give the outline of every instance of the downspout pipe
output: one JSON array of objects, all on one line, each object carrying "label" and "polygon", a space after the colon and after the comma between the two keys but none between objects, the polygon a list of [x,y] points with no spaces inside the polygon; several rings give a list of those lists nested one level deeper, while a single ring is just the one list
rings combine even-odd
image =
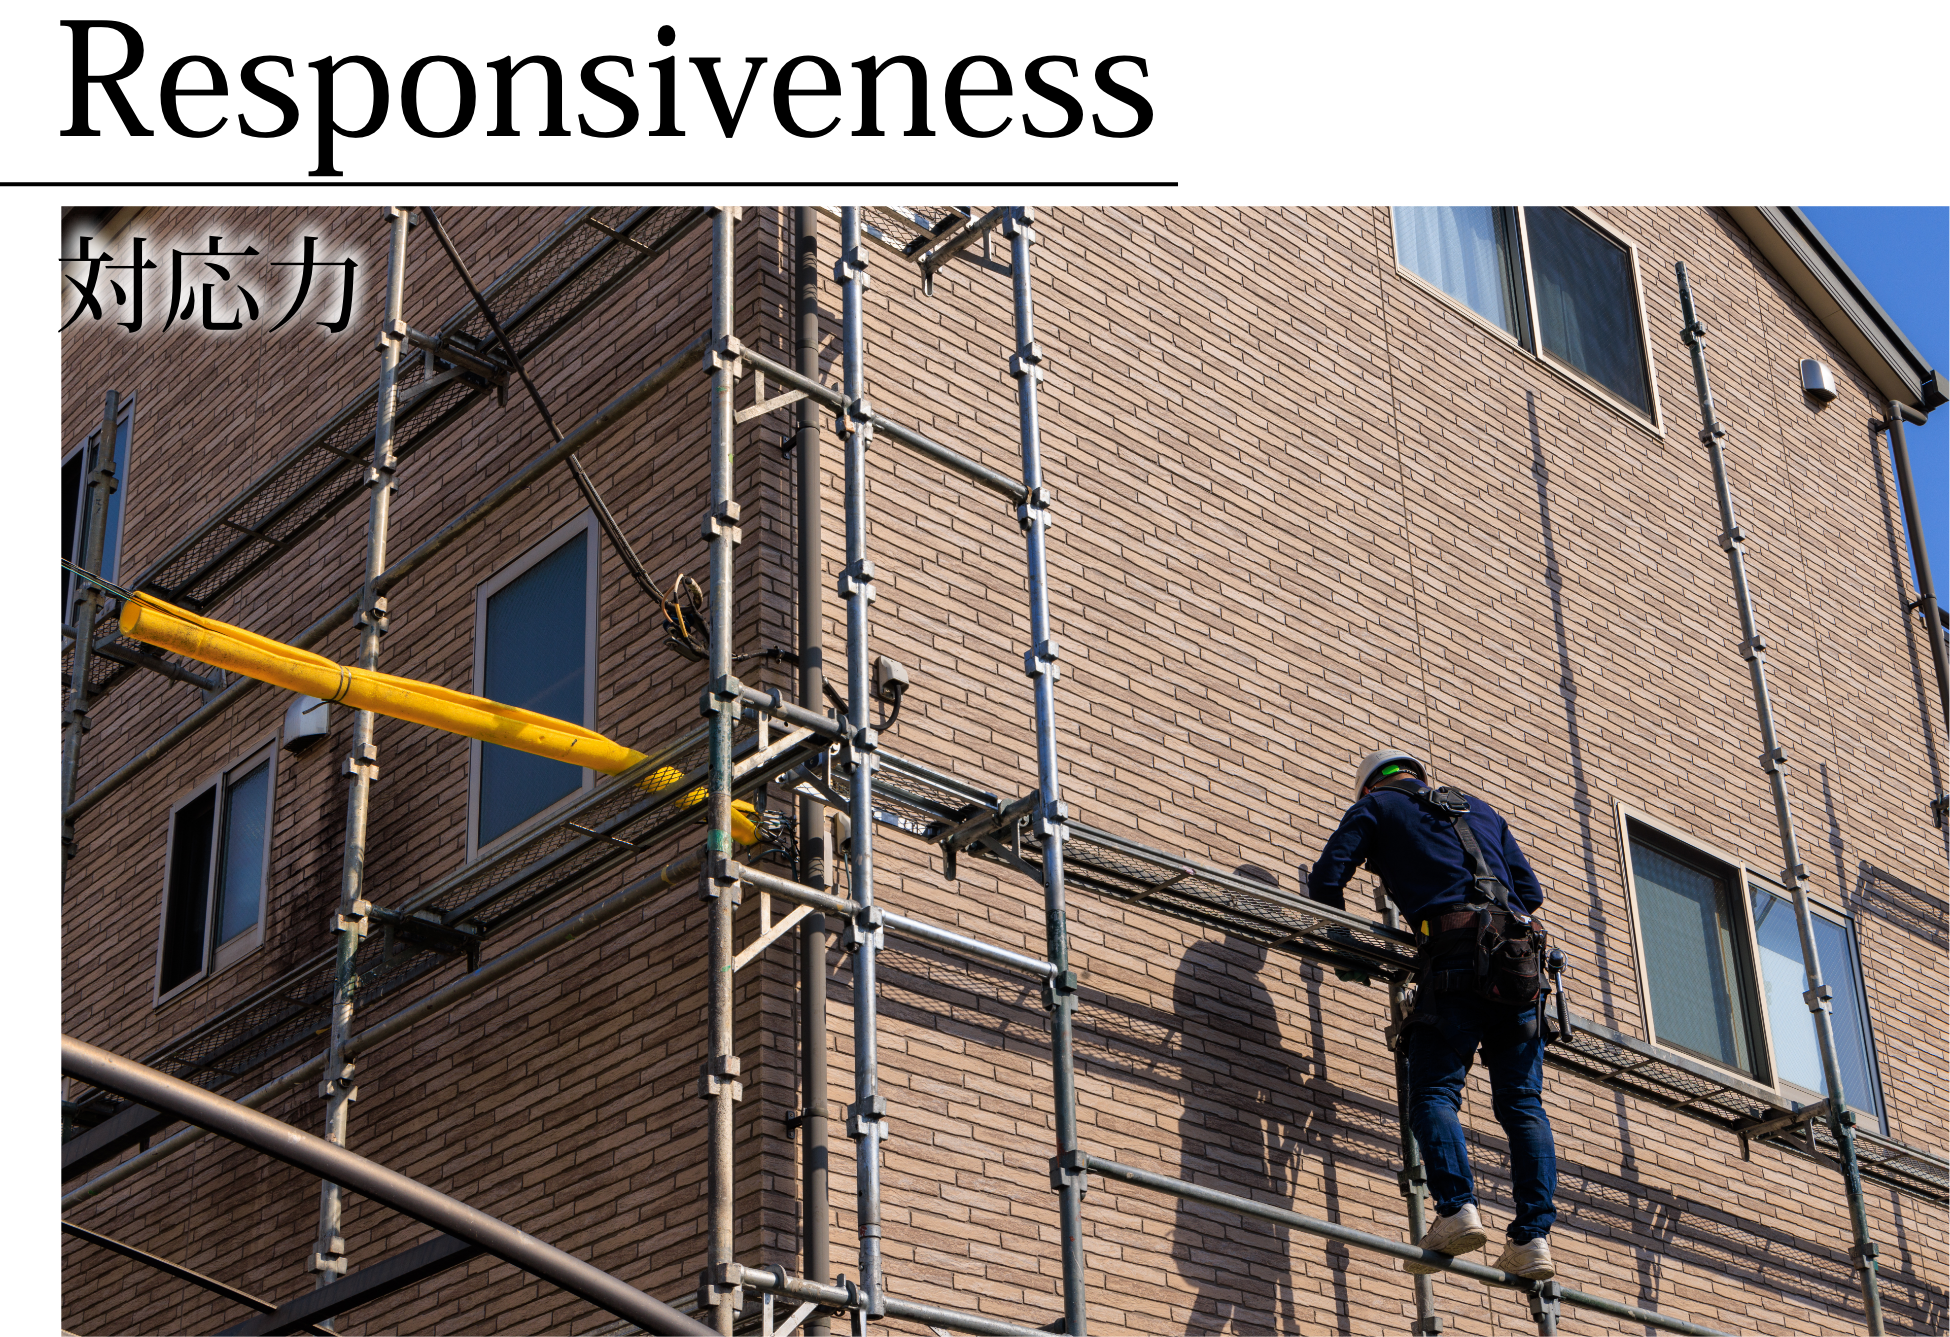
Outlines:
[{"label": "downspout pipe", "polygon": [[[831,1280],[826,1039],[826,983],[827,935],[825,915],[814,912],[803,921],[800,932],[800,982],[801,1106],[799,1112],[802,1160],[801,1206],[803,1275],[822,1285]],[[808,396],[798,402],[796,437],[799,704],[804,711],[823,711],[822,491],[818,402]],[[795,369],[808,380],[817,380],[819,371],[819,293],[817,209],[809,205],[795,208]],[[824,847],[825,808],[813,798],[801,797],[798,812],[799,882],[832,891],[831,852]],[[830,1332],[830,1317],[818,1310],[808,1318],[804,1331],[817,1337]],[[815,844],[814,830],[823,832]]]},{"label": "downspout pipe", "polygon": [[1758,627],[1744,564],[1744,536],[1735,514],[1723,444],[1728,432],[1717,420],[1704,354],[1706,328],[1697,316],[1685,263],[1677,262],[1676,275],[1684,322],[1682,337],[1690,349],[1702,422],[1700,441],[1707,451],[1714,479],[1722,528],[1719,542],[1727,554],[1743,633],[1742,654],[1749,664],[1751,684],[1763,746],[1760,762],[1769,779],[1784,860],[1781,883],[1791,888],[1808,989],[1803,996],[1815,1028],[1830,1107],[1829,1122],[1838,1150],[1854,1241],[1851,1257],[1859,1275],[1868,1332],[1874,1337],[1884,1334],[1877,1275],[1877,1245],[1869,1236],[1866,1206],[1853,1135],[1854,1112],[1847,1108],[1832,1020],[1832,990],[1823,983],[1808,894],[1809,871],[1800,856],[1785,778],[1786,754],[1778,739],[1767,681],[1764,640]]},{"label": "downspout pipe", "polygon": [[[1905,422],[1926,423],[1928,417],[1892,399],[1886,403],[1886,417],[1874,426],[1887,432],[1898,481],[1918,597],[1913,607],[1920,612],[1930,648],[1939,696],[1939,704],[1946,728],[1950,732],[1950,657],[1925,540],[1906,441]],[[1935,826],[1941,831],[1950,820],[1950,795],[1938,795],[1931,806]]]}]

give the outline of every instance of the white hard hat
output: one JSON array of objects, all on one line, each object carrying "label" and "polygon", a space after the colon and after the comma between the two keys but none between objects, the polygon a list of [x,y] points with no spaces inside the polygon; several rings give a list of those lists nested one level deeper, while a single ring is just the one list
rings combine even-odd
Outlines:
[{"label": "white hard hat", "polygon": [[1415,767],[1426,781],[1428,769],[1423,761],[1411,753],[1395,748],[1384,748],[1368,753],[1357,766],[1354,795],[1357,800],[1362,797],[1372,776],[1388,763],[1407,763]]}]

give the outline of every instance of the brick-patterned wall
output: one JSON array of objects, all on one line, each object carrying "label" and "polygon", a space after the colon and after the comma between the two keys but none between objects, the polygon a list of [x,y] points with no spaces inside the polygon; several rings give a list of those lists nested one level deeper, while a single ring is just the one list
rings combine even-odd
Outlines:
[{"label": "brick-patterned wall", "polygon": [[[1905,639],[1898,519],[1868,383],[1723,214],[1689,209],[1599,211],[1638,248],[1661,410],[1651,428],[1396,272],[1387,210],[1044,210],[1034,256],[1047,471],[1059,497],[1050,557],[1065,795],[1082,820],[1217,863],[1259,863],[1292,887],[1345,806],[1353,759],[1383,741],[1408,746],[1508,815],[1542,876],[1581,1012],[1642,1036],[1645,1023],[1616,815],[1620,803],[1767,871],[1780,863],[1670,273],[1685,258],[1714,338],[1709,347],[1804,848],[1819,896],[1857,915],[1892,1136],[1944,1146],[1943,932],[1875,909],[1887,878],[1940,891],[1943,854],[1923,815],[1944,759],[1919,642]],[[703,1262],[702,909],[678,896],[519,974],[362,1061],[352,1145],[674,1300]],[[1393,1236],[1403,1230],[1384,998],[1295,960],[1078,891],[1071,902],[1083,1140],[1093,1152]],[[1058,1311],[1046,1024],[1024,983],[898,945],[883,956],[881,1075],[893,1126],[885,1179],[889,1282],[900,1295],[1042,1323]],[[1551,1077],[1563,1185],[1555,1247],[1569,1283],[1738,1331],[1860,1331],[1837,1177],[1561,1075]],[[319,949],[339,877],[346,715],[328,747],[282,759],[267,946],[159,1010],[151,1006],[167,803],[277,728],[284,694],[256,692],[84,820],[65,905],[66,1027],[138,1056]],[[1021,541],[1010,509],[883,439],[874,444],[868,544],[879,575],[874,647],[908,664],[916,681],[889,746],[1009,797],[1034,783]],[[68,331],[63,389],[67,441],[90,430],[109,382],[139,396],[123,571],[132,573],[372,377],[371,298],[353,332],[136,335],[82,324]],[[1405,1327],[1410,1290],[1391,1264],[1098,1181],[1084,1206],[1093,1321],[1100,1332],[1379,1330]],[[867,307],[868,386],[877,408],[1011,472],[1016,428],[1007,283],[969,264],[950,267],[929,300],[899,262],[876,256]],[[75,1212],[77,1219],[276,1299],[306,1290],[317,1189],[301,1175],[209,1141]],[[797,1155],[781,1121],[797,1105],[792,965],[782,947],[741,987],[741,1258],[795,1265]],[[653,575],[703,568],[704,391],[685,379],[585,459]],[[533,368],[565,428],[704,326],[707,241],[700,228]],[[560,472],[396,592],[382,668],[464,686],[471,680],[474,589],[583,506]],[[393,902],[465,857],[466,746],[382,720],[372,895]],[[604,543],[597,726],[641,747],[689,726],[705,671],[661,649],[650,610]],[[740,429],[740,652],[792,640],[792,491],[779,414]],[[341,1331],[591,1331],[603,1315],[484,1259],[341,1323]],[[406,463],[391,548],[401,553],[547,443],[519,389]],[[982,864],[948,884],[928,851],[887,832],[876,843],[884,904],[1036,952],[1041,889]],[[76,1332],[201,1330],[236,1317],[198,1292],[69,1244],[65,1325]],[[362,503],[214,611],[273,635],[292,634],[355,586],[365,543]],[[1871,1189],[1891,1330],[1939,1331],[1946,1319],[1943,1213]],[[788,361],[790,213],[761,207],[740,223],[740,336]],[[137,679],[103,703],[85,753],[84,789],[196,705],[191,687]],[[560,211],[467,209],[446,220],[478,275],[500,272]],[[225,223],[279,239],[301,227],[364,246],[374,293],[385,256],[377,211],[266,212]],[[1479,1076],[1464,1106],[1492,1221],[1508,1219],[1507,1154]],[[408,320],[433,327],[461,300],[430,236],[411,242]],[[1527,1326],[1519,1298],[1439,1283],[1447,1332]],[[354,1267],[417,1241],[426,1232],[356,1200],[347,1227]],[[851,976],[835,951],[828,1043],[836,1107],[851,1089]],[[851,1151],[834,1129],[835,1266],[852,1274]],[[826,577],[840,566],[838,440],[826,431]],[[1843,395],[1817,409],[1797,389],[1801,356],[1835,367]],[[146,235],[219,231],[195,211],[157,211]],[[622,884],[618,871],[532,918],[539,928]],[[838,289],[826,283],[824,368],[836,380]],[[270,1112],[316,1128],[319,1102],[303,1091]],[[840,605],[828,601],[826,643],[841,645]]]}]

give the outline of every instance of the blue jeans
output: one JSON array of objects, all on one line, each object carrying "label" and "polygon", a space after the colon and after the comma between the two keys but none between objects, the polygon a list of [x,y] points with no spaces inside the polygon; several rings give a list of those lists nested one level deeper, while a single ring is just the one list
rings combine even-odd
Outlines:
[{"label": "blue jeans", "polygon": [[1520,1244],[1547,1235],[1555,1219],[1556,1166],[1552,1133],[1541,1097],[1543,1039],[1523,1037],[1523,1021],[1536,1013],[1488,1003],[1468,993],[1441,993],[1422,998],[1406,1034],[1410,1123],[1421,1149],[1438,1213],[1447,1216],[1477,1201],[1458,1112],[1471,1058],[1480,1046],[1490,1080],[1493,1110],[1507,1137],[1511,1153],[1516,1216],[1506,1231],[1509,1239]]}]

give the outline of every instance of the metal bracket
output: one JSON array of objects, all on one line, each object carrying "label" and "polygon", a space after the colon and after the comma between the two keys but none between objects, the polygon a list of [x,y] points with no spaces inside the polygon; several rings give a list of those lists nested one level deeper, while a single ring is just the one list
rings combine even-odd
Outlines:
[{"label": "metal bracket", "polygon": [[1074,969],[1065,969],[1046,979],[1042,986],[1042,998],[1046,1010],[1054,1011],[1066,1001],[1073,1004],[1079,990],[1079,975]]},{"label": "metal bracket", "polygon": [[1024,654],[1024,665],[1025,675],[1033,679],[1045,672],[1049,672],[1052,683],[1060,679],[1060,669],[1057,662],[1060,652],[1059,641],[1053,637],[1038,643]]},{"label": "metal bracket", "polygon": [[855,952],[870,941],[876,950],[883,948],[885,940],[884,913],[879,906],[861,906],[842,932],[839,943],[844,951]]},{"label": "metal bracket", "polygon": [[745,1269],[738,1263],[723,1263],[701,1270],[697,1293],[699,1312],[710,1311],[721,1298],[730,1297],[734,1312],[742,1310],[744,1303],[743,1274]]},{"label": "metal bracket", "polygon": [[728,891],[731,906],[735,908],[742,903],[741,865],[721,853],[709,854],[699,872],[699,898],[705,900],[714,900]]},{"label": "metal bracket", "polygon": [[741,517],[741,509],[736,501],[724,501],[714,505],[709,513],[704,516],[701,523],[701,536],[707,544],[722,536],[727,537],[734,546],[742,541],[742,531],[738,523]]},{"label": "metal bracket", "polygon": [[442,923],[434,912],[422,911],[408,913],[381,907],[370,907],[367,914],[384,928],[388,935],[395,935],[418,946],[450,955],[466,955],[472,960],[478,958],[482,934],[478,928],[452,926]]},{"label": "metal bracket", "polygon": [[1043,372],[1040,365],[1043,360],[1043,354],[1039,344],[1033,339],[1010,357],[1008,365],[1008,374],[1013,378],[1019,379],[1028,375],[1036,382],[1040,383],[1043,379]]},{"label": "metal bracket", "polygon": [[1064,1190],[1073,1182],[1078,1183],[1080,1196],[1087,1195],[1088,1189],[1087,1155],[1079,1149],[1072,1149],[1052,1157],[1049,1162],[1051,1189],[1060,1192]]},{"label": "metal bracket", "polygon": [[1045,839],[1059,834],[1070,814],[1066,802],[1059,800],[1039,802],[1030,821],[1033,834]]},{"label": "metal bracket", "polygon": [[1531,1313],[1540,1334],[1556,1334],[1561,1316],[1562,1286],[1554,1279],[1534,1283],[1529,1296]]},{"label": "metal bracket", "polygon": [[752,405],[734,413],[734,422],[741,424],[807,398],[806,392],[799,390],[790,390],[781,395],[768,399],[765,392],[764,372],[754,369],[754,401]]},{"label": "metal bracket", "polygon": [[835,429],[837,434],[843,437],[849,436],[858,431],[862,436],[863,442],[871,444],[874,434],[874,411],[868,399],[862,395],[835,410]]},{"label": "metal bracket", "polygon": [[728,1091],[733,1102],[742,1101],[742,1083],[737,1080],[741,1072],[741,1064],[737,1055],[720,1055],[706,1060],[700,1067],[698,1094],[701,1099],[710,1099]]},{"label": "metal bracket", "polygon": [[876,598],[873,563],[868,559],[860,559],[845,566],[836,583],[837,593],[843,598],[850,598],[862,593],[870,605]]},{"label": "metal bracket", "polygon": [[1741,645],[1741,654],[1743,658],[1752,661],[1758,659],[1764,654],[1767,644],[1763,635],[1757,633],[1753,636],[1742,640]]},{"label": "metal bracket", "polygon": [[727,675],[709,684],[700,694],[699,715],[709,718],[726,709],[738,710],[742,697],[743,683],[734,675]]},{"label": "metal bracket", "polygon": [[862,1100],[849,1104],[847,1108],[847,1132],[849,1137],[857,1139],[863,1138],[876,1130],[868,1128],[867,1124],[878,1124],[878,1138],[884,1142],[889,1136],[886,1099],[877,1094]]},{"label": "metal bracket", "polygon": [[1832,1003],[1833,992],[1830,986],[1824,984],[1818,987],[1807,990],[1801,995],[1809,1011],[1813,1013],[1829,1009]]},{"label": "metal bracket", "polygon": [[361,898],[354,901],[349,911],[335,911],[328,931],[335,933],[348,931],[356,933],[363,937],[368,931],[368,920],[373,908],[367,900]]},{"label": "metal bracket", "polygon": [[1045,486],[1039,485],[1029,490],[1028,497],[1016,507],[1019,526],[1026,534],[1036,519],[1040,518],[1047,529],[1054,498],[1052,490]]},{"label": "metal bracket", "polygon": [[382,636],[389,631],[388,602],[386,596],[381,595],[374,598],[370,607],[360,609],[355,615],[354,624],[361,629],[372,627]]},{"label": "metal bracket", "polygon": [[1743,547],[1746,537],[1743,529],[1737,524],[1730,529],[1722,532],[1718,539],[1719,546],[1730,552]]},{"label": "metal bracket", "polygon": [[726,335],[708,345],[700,356],[700,368],[709,374],[721,368],[728,370],[734,379],[743,374],[742,354],[744,350],[740,341],[734,336]]}]

